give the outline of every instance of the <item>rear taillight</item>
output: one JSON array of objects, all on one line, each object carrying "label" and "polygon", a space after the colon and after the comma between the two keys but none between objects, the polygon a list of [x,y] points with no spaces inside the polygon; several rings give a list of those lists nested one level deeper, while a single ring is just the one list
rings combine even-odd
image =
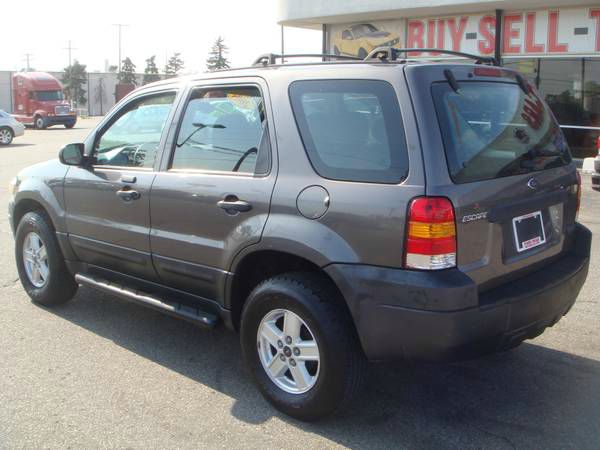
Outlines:
[{"label": "rear taillight", "polygon": [[577,196],[576,213],[576,220],[578,217],[581,202],[582,188],[582,180],[579,171],[576,172],[577,178],[577,183],[576,187],[577,193],[576,191]]},{"label": "rear taillight", "polygon": [[446,197],[420,197],[411,201],[408,213],[408,223],[405,250],[405,267],[414,269],[435,270],[456,267],[456,229],[453,205]]},{"label": "rear taillight", "polygon": [[597,146],[598,156],[600,156],[600,135],[597,139]]}]

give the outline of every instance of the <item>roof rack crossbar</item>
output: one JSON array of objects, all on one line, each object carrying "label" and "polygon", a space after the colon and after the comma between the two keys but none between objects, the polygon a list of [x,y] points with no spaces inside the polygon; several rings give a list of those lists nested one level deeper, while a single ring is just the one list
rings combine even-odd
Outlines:
[{"label": "roof rack crossbar", "polygon": [[393,61],[397,60],[399,53],[419,52],[420,53],[436,53],[461,57],[475,60],[477,64],[481,63],[490,64],[495,66],[499,65],[497,60],[493,57],[488,57],[462,52],[450,50],[431,48],[404,48],[400,49],[394,47],[386,46],[384,47],[378,47],[373,50],[365,57],[365,61],[372,59],[389,60]]},{"label": "roof rack crossbar", "polygon": [[326,59],[351,60],[362,61],[363,59],[358,57],[352,56],[343,55],[327,54],[314,54],[310,53],[302,54],[287,54],[283,55],[271,53],[267,53],[259,56],[254,62],[253,65],[272,65],[276,64],[276,60],[279,59],[283,60],[289,58],[301,58],[316,57]]}]

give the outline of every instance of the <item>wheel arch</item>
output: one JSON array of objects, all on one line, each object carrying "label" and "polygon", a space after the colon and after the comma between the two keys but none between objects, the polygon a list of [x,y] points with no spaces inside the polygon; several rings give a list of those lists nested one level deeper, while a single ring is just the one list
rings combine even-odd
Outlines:
[{"label": "wheel arch", "polygon": [[256,249],[255,251],[247,252],[237,260],[234,270],[226,283],[225,307],[230,310],[231,326],[237,331],[239,331],[242,310],[249,294],[258,284],[267,279],[280,274],[292,272],[307,272],[316,274],[326,283],[330,284],[338,294],[338,298],[334,301],[340,301],[351,316],[348,306],[339,288],[332,278],[317,263],[299,255],[278,250],[266,249]]}]

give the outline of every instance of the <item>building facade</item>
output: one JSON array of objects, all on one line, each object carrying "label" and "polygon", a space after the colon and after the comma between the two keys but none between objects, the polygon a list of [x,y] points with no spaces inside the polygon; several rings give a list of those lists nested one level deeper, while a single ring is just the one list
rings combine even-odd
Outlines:
[{"label": "building facade", "polygon": [[[279,21],[281,25],[321,29],[323,33],[323,52],[365,57],[376,46],[391,45],[400,48],[434,48],[466,52],[486,56],[494,56],[506,66],[519,70],[537,87],[552,109],[568,139],[573,154],[577,157],[595,156],[597,139],[600,135],[600,4],[582,3],[571,0],[551,1],[528,0],[480,1],[442,0],[329,0],[325,2],[314,0],[279,0]],[[409,58],[442,58],[443,55],[411,51]]]}]

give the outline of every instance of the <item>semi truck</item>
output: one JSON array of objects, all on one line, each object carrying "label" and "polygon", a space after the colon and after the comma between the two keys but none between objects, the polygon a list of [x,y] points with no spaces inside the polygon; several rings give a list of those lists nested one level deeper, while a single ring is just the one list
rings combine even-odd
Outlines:
[{"label": "semi truck", "polygon": [[13,101],[13,116],[27,126],[31,126],[37,129],[43,129],[55,125],[63,125],[67,128],[73,128],[77,120],[76,113],[66,99],[61,83],[53,76],[44,72],[24,72],[14,74],[12,79]]}]

